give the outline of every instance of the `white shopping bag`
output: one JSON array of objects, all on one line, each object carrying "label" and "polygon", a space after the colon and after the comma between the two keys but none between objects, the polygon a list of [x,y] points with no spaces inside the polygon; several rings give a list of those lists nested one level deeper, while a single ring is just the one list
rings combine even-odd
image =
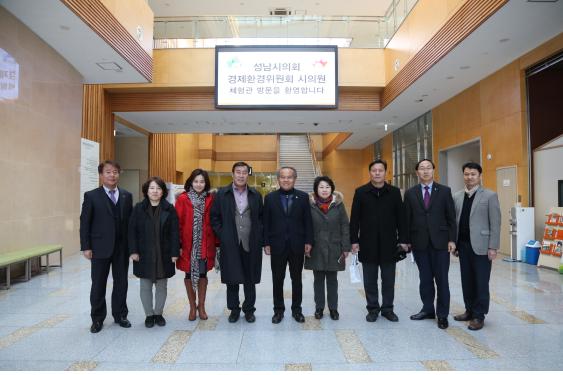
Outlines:
[{"label": "white shopping bag", "polygon": [[352,254],[351,261],[349,269],[350,275],[350,281],[352,284],[357,283],[361,283],[362,279],[360,265],[357,254]]}]

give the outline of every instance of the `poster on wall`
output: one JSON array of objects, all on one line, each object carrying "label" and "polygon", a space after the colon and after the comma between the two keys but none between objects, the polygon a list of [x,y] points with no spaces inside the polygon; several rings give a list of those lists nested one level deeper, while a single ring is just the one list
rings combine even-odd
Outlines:
[{"label": "poster on wall", "polygon": [[80,175],[80,207],[82,207],[85,192],[97,188],[99,185],[99,177],[97,168],[99,164],[99,143],[87,139],[81,138],[81,152]]},{"label": "poster on wall", "polygon": [[337,46],[216,46],[215,82],[215,103],[217,108],[272,109],[323,109],[338,108],[338,83]]}]

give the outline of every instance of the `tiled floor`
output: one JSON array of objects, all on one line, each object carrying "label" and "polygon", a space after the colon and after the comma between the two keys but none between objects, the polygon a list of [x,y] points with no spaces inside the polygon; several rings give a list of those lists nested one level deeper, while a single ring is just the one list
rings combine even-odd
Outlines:
[{"label": "tiled floor", "polygon": [[[130,276],[128,300],[132,329],[122,329],[107,318],[102,332],[94,335],[89,332],[89,263],[78,255],[66,258],[64,268],[33,277],[29,282],[17,283],[8,291],[0,291],[0,370],[296,370],[563,370],[563,276],[555,272],[524,264],[495,261],[491,280],[492,302],[485,328],[477,332],[468,331],[465,324],[456,322],[450,316],[450,328],[444,331],[437,328],[434,321],[410,321],[409,315],[419,311],[421,306],[418,294],[418,271],[409,258],[398,265],[395,308],[401,322],[392,323],[380,317],[376,323],[365,322],[365,304],[361,284],[349,284],[347,272],[339,273],[340,321],[332,321],[327,315],[320,321],[314,320],[312,273],[304,270],[304,298],[303,309],[308,323],[298,325],[289,314],[290,299],[286,300],[286,317],[279,325],[272,325],[271,276],[268,257],[264,258],[262,283],[257,288],[257,321],[252,325],[242,319],[234,324],[228,323],[224,288],[215,272],[210,273],[207,309],[209,321],[187,321],[187,302],[181,274],[170,280],[165,316],[168,323],[165,327],[145,328],[142,308],[139,297],[139,281]],[[452,315],[463,310],[458,261],[453,258],[450,270],[450,284],[452,296]],[[290,297],[289,273],[286,278],[286,296]]]}]

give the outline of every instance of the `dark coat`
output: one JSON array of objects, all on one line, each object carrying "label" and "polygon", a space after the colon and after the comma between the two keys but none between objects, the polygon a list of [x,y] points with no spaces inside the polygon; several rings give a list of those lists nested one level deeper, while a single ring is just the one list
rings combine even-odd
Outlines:
[{"label": "dark coat", "polygon": [[346,268],[344,258],[339,264],[338,260],[344,252],[350,252],[349,231],[349,222],[341,193],[335,192],[333,195],[333,199],[326,214],[318,207],[314,199],[314,193],[310,193],[310,203],[314,237],[311,256],[305,258],[304,268],[317,271],[342,271]]},{"label": "dark coat", "polygon": [[[134,275],[140,278],[155,279],[156,261],[153,244],[155,240],[152,220],[148,212],[150,203],[148,199],[144,200],[136,204],[130,219],[129,230],[129,254],[139,253],[139,261],[133,262],[133,271]],[[163,199],[160,203],[160,247],[165,276],[167,278],[172,277],[175,273],[175,266],[171,259],[173,257],[178,257],[180,244],[179,239],[179,232],[178,219],[175,208],[170,203]]]},{"label": "dark coat", "polygon": [[434,249],[443,250],[448,250],[448,242],[455,242],[457,229],[455,209],[451,189],[447,186],[433,182],[429,208],[424,208],[423,198],[420,184],[416,185],[405,192],[405,210],[406,214],[408,243],[412,245],[414,250],[425,250],[431,242]]},{"label": "dark coat", "polygon": [[400,191],[397,187],[385,183],[378,194],[371,182],[356,189],[353,200],[350,223],[350,240],[352,244],[358,243],[360,248],[358,255],[361,262],[382,264],[394,262],[398,243],[406,243],[406,229],[403,204]]},{"label": "dark coat", "polygon": [[254,188],[248,187],[248,202],[250,210],[251,222],[251,229],[249,237],[250,265],[250,274],[251,280],[245,280],[243,268],[240,257],[239,242],[235,219],[235,214],[237,210],[232,184],[229,184],[218,191],[213,205],[211,211],[211,222],[213,229],[220,241],[220,250],[221,282],[225,284],[241,284],[245,282],[260,283],[262,266],[263,228],[262,220],[263,212],[263,207],[262,196]]},{"label": "dark coat", "polygon": [[313,236],[311,212],[308,194],[295,188],[291,208],[288,214],[285,213],[280,199],[281,193],[279,189],[266,195],[264,203],[264,245],[271,247],[271,254],[283,254],[286,250],[286,240],[289,244],[290,250],[295,254],[304,254],[304,244],[313,244]]},{"label": "dark coat", "polygon": [[116,231],[112,202],[107,195],[103,187],[101,186],[85,193],[80,218],[80,235],[81,251],[88,250],[92,250],[92,255],[94,259],[106,259],[112,257],[116,241],[116,235],[120,238],[118,251],[122,252],[127,255],[128,224],[132,209],[132,195],[124,189],[119,188],[119,194],[118,203],[120,211],[120,221],[118,225],[118,234]]},{"label": "dark coat", "polygon": [[[193,245],[193,204],[186,192],[182,192],[177,199],[175,205],[179,221],[180,239],[180,246],[182,249],[180,256],[176,264],[177,268],[187,273],[191,273],[191,257]],[[218,242],[212,228],[210,219],[211,215],[211,208],[216,195],[211,190],[205,199],[204,215],[202,224],[201,249],[201,259],[205,259],[207,264],[207,271],[212,270],[215,264],[216,248]],[[200,273],[205,273],[202,269]]]}]

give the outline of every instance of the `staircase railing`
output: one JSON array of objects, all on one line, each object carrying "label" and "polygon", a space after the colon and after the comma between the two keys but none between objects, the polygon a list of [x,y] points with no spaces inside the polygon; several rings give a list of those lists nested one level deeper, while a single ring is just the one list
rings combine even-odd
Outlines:
[{"label": "staircase railing", "polygon": [[312,138],[308,132],[307,134],[307,138],[310,152],[312,156],[313,165],[315,173],[315,177],[319,176],[321,175],[321,171],[320,166],[317,160],[314,145]]}]

